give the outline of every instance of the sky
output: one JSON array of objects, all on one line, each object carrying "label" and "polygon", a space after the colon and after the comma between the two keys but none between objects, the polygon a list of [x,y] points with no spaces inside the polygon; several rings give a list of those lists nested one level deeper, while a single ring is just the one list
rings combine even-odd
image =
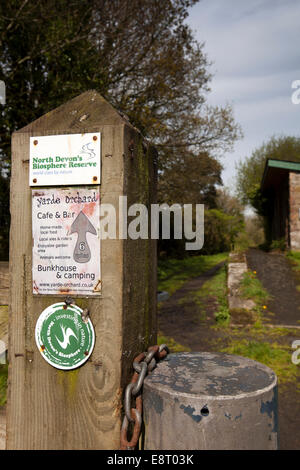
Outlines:
[{"label": "sky", "polygon": [[235,186],[236,162],[243,159],[273,135],[291,135],[300,137],[300,104],[292,103],[292,95],[296,90],[291,88],[294,80],[300,80],[300,0],[202,0],[191,9],[188,22],[199,42],[204,42],[204,50],[212,64],[209,71],[214,75],[210,85],[211,91],[208,97],[208,103],[218,105],[232,104],[234,117],[240,125],[244,135],[243,139],[237,142],[232,153],[223,154],[222,161],[224,168],[222,175],[224,184],[232,190]]}]

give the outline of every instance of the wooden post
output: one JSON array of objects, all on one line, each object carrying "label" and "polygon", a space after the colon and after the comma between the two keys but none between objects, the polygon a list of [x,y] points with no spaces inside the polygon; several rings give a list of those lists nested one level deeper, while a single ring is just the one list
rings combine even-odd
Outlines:
[{"label": "wooden post", "polygon": [[12,146],[10,264],[9,361],[9,377],[7,411],[7,449],[118,449],[122,416],[122,405],[123,391],[130,378],[132,361],[137,354],[156,342],[156,240],[106,239],[101,241],[101,296],[74,296],[76,303],[80,308],[88,308],[95,331],[96,340],[93,352],[89,360],[81,367],[68,371],[55,369],[44,360],[35,343],[35,325],[40,314],[49,305],[64,301],[65,295],[34,295],[32,284],[32,189],[29,185],[29,149],[30,137],[37,136],[101,132],[101,169],[100,204],[110,203],[118,208],[120,196],[127,195],[128,208],[133,203],[145,203],[150,211],[150,204],[155,202],[156,183],[155,150],[145,144],[140,133],[95,91],[88,91],[50,112],[13,134]]},{"label": "wooden post", "polygon": [[8,262],[6,262],[0,261],[0,305],[8,305],[9,297],[9,266]]}]

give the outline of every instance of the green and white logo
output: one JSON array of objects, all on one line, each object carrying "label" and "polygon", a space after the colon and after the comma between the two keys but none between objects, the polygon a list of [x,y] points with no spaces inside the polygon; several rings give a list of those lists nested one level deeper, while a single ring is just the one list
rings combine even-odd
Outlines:
[{"label": "green and white logo", "polygon": [[65,303],[57,303],[50,306],[43,311],[37,321],[35,332],[36,343],[39,350],[46,361],[53,366],[59,369],[69,370],[79,367],[88,360],[93,350],[95,338],[93,326],[90,319],[83,321],[82,316],[82,309],[75,305],[71,305],[67,307]]}]

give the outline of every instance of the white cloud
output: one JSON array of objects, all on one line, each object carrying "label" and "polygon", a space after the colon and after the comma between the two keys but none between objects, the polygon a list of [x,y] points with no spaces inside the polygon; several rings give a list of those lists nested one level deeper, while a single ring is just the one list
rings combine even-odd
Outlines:
[{"label": "white cloud", "polygon": [[[215,63],[214,68],[222,76],[240,75],[245,76],[263,74],[271,74],[279,70],[293,70],[297,68],[299,57],[299,47],[300,31],[299,27],[300,3],[275,2],[251,0],[246,5],[239,0],[224,1],[216,0],[204,0],[191,10],[190,22],[193,29],[196,29],[199,40],[206,42],[205,50]],[[251,15],[245,14],[246,6],[249,10],[249,5],[261,5]],[[211,5],[218,6],[214,10]]]},{"label": "white cloud", "polygon": [[233,154],[225,155],[223,162],[225,167],[223,178],[226,184],[235,177],[234,162],[247,155],[274,134],[300,135],[300,107],[291,103],[292,90],[291,85],[294,80],[300,79],[300,30],[299,26],[300,10],[300,2],[296,0],[249,0],[245,2],[238,0],[203,0],[191,9],[189,23],[199,41],[205,43],[204,51],[207,53],[209,60],[213,61],[212,72],[215,74],[211,84],[212,91],[208,98],[211,104],[224,104],[228,102],[233,104],[235,119],[241,124],[245,136],[242,142],[237,143]]}]

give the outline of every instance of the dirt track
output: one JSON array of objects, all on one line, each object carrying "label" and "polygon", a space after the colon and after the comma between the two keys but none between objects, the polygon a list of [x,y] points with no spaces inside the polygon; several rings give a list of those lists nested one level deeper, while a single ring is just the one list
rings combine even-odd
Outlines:
[{"label": "dirt track", "polygon": [[[203,284],[208,280],[213,277],[224,264],[223,261],[200,276],[187,282],[170,297],[163,305],[158,314],[159,320],[159,328],[166,336],[170,336],[177,340],[180,344],[185,345],[194,351],[206,350],[210,351],[210,330],[206,331],[205,335],[202,334],[204,325],[206,327],[215,324],[214,315],[216,305],[216,301],[212,298],[210,305],[206,305],[206,314],[204,318],[199,317],[199,308],[195,303],[192,296],[193,292],[200,290]],[[211,336],[214,338],[215,334]]]}]

